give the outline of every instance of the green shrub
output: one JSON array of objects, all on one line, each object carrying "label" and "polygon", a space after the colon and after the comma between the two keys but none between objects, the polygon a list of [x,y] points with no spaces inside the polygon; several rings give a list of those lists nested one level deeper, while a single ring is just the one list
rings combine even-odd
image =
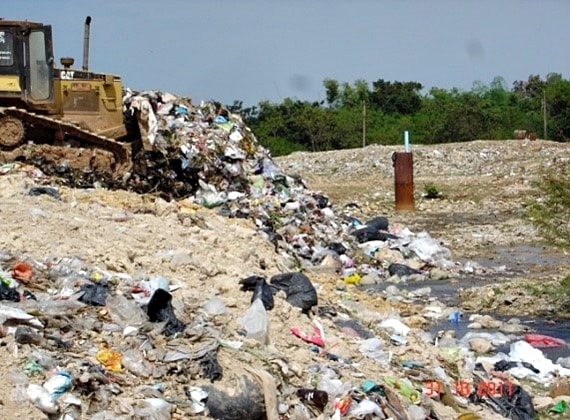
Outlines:
[{"label": "green shrub", "polygon": [[570,168],[567,164],[559,163],[546,172],[539,183],[535,184],[540,194],[527,203],[526,214],[528,218],[539,230],[542,236],[553,245],[563,248],[570,248]]},{"label": "green shrub", "polygon": [[435,199],[440,198],[443,196],[442,195],[438,188],[434,183],[430,182],[429,182],[424,185],[424,197],[428,199]]}]

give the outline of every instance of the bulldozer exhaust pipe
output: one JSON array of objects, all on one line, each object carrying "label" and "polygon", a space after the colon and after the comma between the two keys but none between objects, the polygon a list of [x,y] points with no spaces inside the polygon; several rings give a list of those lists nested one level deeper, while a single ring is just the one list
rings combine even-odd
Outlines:
[{"label": "bulldozer exhaust pipe", "polygon": [[89,16],[88,15],[85,21],[84,34],[83,56],[83,65],[82,67],[84,71],[88,71],[89,48],[89,41],[90,31],[91,17]]}]

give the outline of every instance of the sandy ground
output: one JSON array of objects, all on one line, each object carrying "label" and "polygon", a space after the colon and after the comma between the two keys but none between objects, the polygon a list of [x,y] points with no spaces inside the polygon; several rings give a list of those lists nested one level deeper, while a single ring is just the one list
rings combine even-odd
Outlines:
[{"label": "sandy ground", "polygon": [[[171,203],[122,191],[61,189],[61,201],[46,195],[29,196],[28,189],[46,182],[33,169],[25,168],[0,176],[0,215],[3,227],[0,237],[0,252],[5,260],[11,255],[40,264],[65,258],[80,260],[103,271],[122,273],[130,278],[160,276],[181,287],[174,297],[186,307],[185,317],[198,313],[201,303],[216,296],[222,298],[232,316],[218,326],[230,337],[237,328],[235,319],[249,307],[249,295],[239,291],[238,280],[252,274],[268,276],[287,271],[284,260],[256,230],[252,222],[240,219],[227,219],[183,201]],[[413,231],[426,230],[452,251],[455,259],[500,258],[499,248],[541,243],[538,234],[523,218],[523,203],[536,192],[533,184],[554,160],[570,161],[570,145],[541,141],[477,142],[414,147],[416,211],[412,212],[394,212],[394,182],[391,155],[398,147],[372,146],[360,149],[312,154],[300,153],[277,159],[277,164],[287,173],[299,173],[312,189],[322,191],[332,199],[336,210],[341,211],[350,203],[357,203],[349,212],[358,217],[385,215],[394,223],[409,227]],[[271,320],[270,336],[275,351],[272,365],[288,371],[288,383],[297,386],[306,385],[307,377],[302,374],[311,364],[320,361],[289,335],[288,328],[294,324],[310,331],[310,321],[279,298]],[[0,414],[5,418],[44,419],[45,415],[25,401],[15,385],[30,351],[29,345],[17,346],[6,337],[0,348]],[[391,307],[382,298],[359,293],[356,288],[340,293],[335,289],[336,279],[316,276],[310,279],[316,283],[321,304],[339,307],[341,300],[353,301],[370,310],[380,313],[388,313]],[[545,247],[556,263],[548,265],[527,264],[526,279],[558,278],[569,266],[568,257],[556,250]],[[357,380],[386,374],[385,369],[364,357],[355,371],[345,371],[345,379]],[[358,353],[357,342],[335,330],[330,336],[334,351],[342,357]],[[76,351],[80,357],[91,358],[99,339],[78,340]],[[423,185],[433,182],[444,195],[444,199],[428,200],[422,197]],[[422,357],[436,361],[438,356],[424,349],[419,339],[412,339],[416,347],[406,358]],[[523,312],[526,300],[521,296],[520,306],[511,305],[510,312]],[[235,362],[228,353],[222,353],[221,360],[229,365]],[[253,366],[268,366],[258,361],[246,360]],[[324,320],[325,329],[333,330],[332,322]],[[42,383],[41,378],[29,378],[29,382]],[[47,279],[38,279],[40,290]],[[71,363],[71,355],[60,362]],[[174,415],[183,418],[185,414],[177,411]]]},{"label": "sandy ground", "polygon": [[[544,243],[536,229],[525,217],[525,203],[538,196],[537,183],[541,181],[544,172],[557,163],[570,164],[570,144],[545,141],[489,141],[480,140],[467,143],[454,143],[426,146],[420,145],[412,146],[413,162],[415,211],[395,212],[395,182],[391,156],[395,152],[403,152],[403,147],[374,145],[359,149],[319,153],[298,153],[277,159],[283,170],[302,175],[312,189],[321,190],[330,196],[337,207],[362,218],[384,215],[393,223],[405,226],[416,232],[424,230],[451,250],[456,261],[472,260],[491,267],[505,267],[507,273],[494,275],[499,282],[499,288],[491,286],[471,291],[463,296],[471,311],[486,309],[511,314],[551,313],[559,302],[558,296],[538,296],[519,286],[527,283],[549,285],[554,283],[570,271],[570,259],[567,253]],[[425,186],[433,183],[442,194],[442,199],[425,199]],[[512,285],[517,287],[517,304],[507,306],[502,303],[505,294],[512,298]],[[487,297],[489,293],[500,293],[499,297]],[[351,203],[357,203],[359,208],[351,207]],[[484,303],[479,298],[487,296]]]}]

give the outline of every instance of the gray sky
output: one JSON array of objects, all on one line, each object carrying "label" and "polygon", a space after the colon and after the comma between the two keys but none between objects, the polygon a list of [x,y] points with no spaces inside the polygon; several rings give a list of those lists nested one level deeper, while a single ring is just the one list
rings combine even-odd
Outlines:
[{"label": "gray sky", "polygon": [[570,79],[570,0],[189,0],[1,0],[0,17],[43,22],[53,26],[55,55],[58,63],[61,56],[75,56],[77,68],[82,66],[83,26],[86,15],[92,16],[89,69],[123,76],[125,86],[138,90],[159,90],[190,97],[195,101],[214,99],[228,105],[236,99],[243,100],[245,105],[254,105],[264,100],[280,102],[287,97],[312,101],[326,98],[322,80],[329,78],[352,84],[358,79],[365,79],[371,85],[375,80],[420,82],[427,89],[434,87],[470,90],[476,80],[488,85],[497,75],[503,77],[510,87],[515,80],[527,80],[530,74],[561,73],[564,78]]}]

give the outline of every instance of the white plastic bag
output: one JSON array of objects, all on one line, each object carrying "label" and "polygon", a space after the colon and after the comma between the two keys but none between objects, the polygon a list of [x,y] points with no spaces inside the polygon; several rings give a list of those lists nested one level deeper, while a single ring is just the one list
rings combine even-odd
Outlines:
[{"label": "white plastic bag", "polygon": [[265,308],[261,299],[256,299],[251,305],[244,315],[237,320],[238,324],[244,327],[246,331],[246,337],[255,339],[263,343],[267,343],[268,325],[268,317]]}]

